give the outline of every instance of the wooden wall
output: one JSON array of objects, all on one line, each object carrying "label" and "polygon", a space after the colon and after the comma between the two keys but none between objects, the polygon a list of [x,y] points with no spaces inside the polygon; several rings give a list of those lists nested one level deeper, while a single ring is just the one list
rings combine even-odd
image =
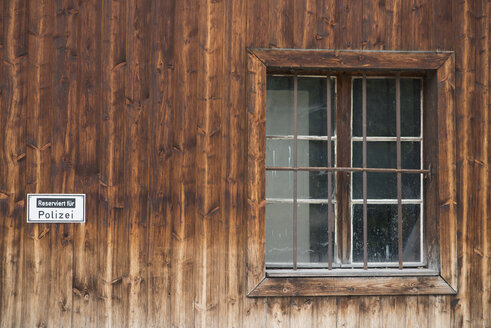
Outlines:
[{"label": "wooden wall", "polygon": [[[489,184],[490,25],[491,1],[435,0],[201,0],[0,0],[0,327],[422,327],[490,327],[490,199]],[[456,54],[456,98],[458,145],[458,240],[459,292],[456,296],[273,298],[245,298],[246,175],[246,47],[414,50],[454,50]],[[25,224],[25,197],[28,192],[74,192],[87,194],[87,223],[82,225]]]}]

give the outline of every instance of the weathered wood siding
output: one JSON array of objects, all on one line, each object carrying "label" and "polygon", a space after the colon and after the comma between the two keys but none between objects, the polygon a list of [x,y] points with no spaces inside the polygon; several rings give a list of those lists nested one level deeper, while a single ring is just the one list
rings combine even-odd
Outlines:
[{"label": "weathered wood siding", "polygon": [[[491,6],[490,0],[301,0],[202,0],[0,0],[0,327],[423,327],[491,327],[489,243],[490,194],[489,189],[490,22]],[[458,294],[454,296],[380,297],[246,298],[246,139],[246,47],[414,50],[454,50],[456,54],[456,89],[458,201]],[[87,223],[83,225],[25,224],[25,197],[27,192],[74,192],[87,194]]]}]

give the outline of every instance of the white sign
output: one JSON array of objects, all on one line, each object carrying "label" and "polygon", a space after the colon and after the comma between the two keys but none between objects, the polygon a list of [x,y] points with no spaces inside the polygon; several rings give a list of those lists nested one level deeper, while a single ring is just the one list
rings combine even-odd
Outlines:
[{"label": "white sign", "polygon": [[27,194],[27,223],[85,223],[85,194]]}]

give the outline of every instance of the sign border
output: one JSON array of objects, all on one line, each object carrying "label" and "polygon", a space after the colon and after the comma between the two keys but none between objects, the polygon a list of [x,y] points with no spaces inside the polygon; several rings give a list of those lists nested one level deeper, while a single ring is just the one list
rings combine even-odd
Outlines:
[{"label": "sign border", "polygon": [[[28,193],[26,199],[27,204],[26,209],[26,215],[27,223],[34,224],[41,223],[39,224],[48,223],[54,223],[58,224],[60,223],[65,224],[78,223],[76,224],[86,223],[86,207],[85,209],[86,201],[86,194],[63,194],[43,193]],[[29,215],[29,209],[30,205],[29,199],[34,196],[44,196],[49,197],[47,196],[60,197],[58,196],[67,197],[73,196],[78,197],[82,196],[83,216],[83,220],[69,220],[71,221],[63,220],[30,220]]]}]

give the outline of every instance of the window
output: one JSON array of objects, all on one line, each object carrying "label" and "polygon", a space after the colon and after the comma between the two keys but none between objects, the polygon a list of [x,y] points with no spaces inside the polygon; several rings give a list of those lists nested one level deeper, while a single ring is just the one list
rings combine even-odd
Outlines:
[{"label": "window", "polygon": [[248,76],[249,169],[248,190],[249,209],[248,222],[248,295],[253,296],[298,295],[444,294],[456,292],[455,193],[455,153],[453,123],[453,53],[407,52],[318,51],[255,49],[249,51]]}]

